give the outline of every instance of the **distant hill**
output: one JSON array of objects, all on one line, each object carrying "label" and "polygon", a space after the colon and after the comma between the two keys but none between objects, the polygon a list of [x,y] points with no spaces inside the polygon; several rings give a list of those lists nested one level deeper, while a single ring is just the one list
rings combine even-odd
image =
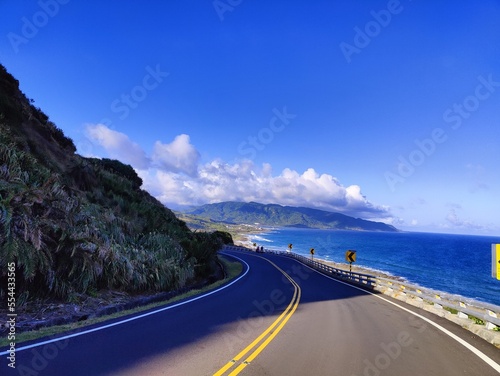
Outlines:
[{"label": "distant hill", "polygon": [[343,214],[304,207],[297,207],[283,206],[275,204],[262,204],[254,202],[245,203],[243,202],[221,202],[223,203],[209,204],[184,211],[185,214],[201,219],[234,224],[241,224],[245,223],[250,224],[258,223],[265,226],[310,228],[323,229],[353,230],[364,231],[389,231],[394,232],[398,231],[395,227],[381,222],[376,222],[348,216]]}]

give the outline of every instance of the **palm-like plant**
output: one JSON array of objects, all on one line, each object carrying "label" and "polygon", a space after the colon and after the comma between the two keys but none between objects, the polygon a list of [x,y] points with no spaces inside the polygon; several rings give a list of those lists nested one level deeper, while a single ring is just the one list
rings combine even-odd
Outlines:
[{"label": "palm-like plant", "polygon": [[158,201],[140,188],[142,181],[132,167],[118,161],[84,158],[74,154],[74,145],[39,108],[34,107],[19,89],[19,82],[7,73],[4,67],[0,65],[0,299],[6,296],[7,263],[16,262],[16,288],[22,296],[38,297],[47,295],[68,298],[74,292],[84,292],[101,288],[113,288],[130,291],[165,290],[184,286],[192,278],[201,276],[210,270],[200,266],[206,262],[211,263],[215,255],[214,246],[209,235],[193,235],[184,223]]},{"label": "palm-like plant", "polygon": [[[0,254],[0,264],[5,271],[5,264],[9,262],[16,262],[16,266],[22,273],[20,277],[20,286],[33,280],[38,273],[48,274],[51,269],[52,261],[52,256],[46,245],[46,239],[50,237],[50,232],[53,227],[52,214],[58,207],[57,202],[66,199],[65,192],[58,183],[56,175],[49,175],[43,168],[38,168],[38,176],[34,176],[28,172],[28,166],[37,163],[28,154],[18,151],[11,145],[0,144],[0,246],[2,250]],[[36,180],[46,178],[40,182]]]}]

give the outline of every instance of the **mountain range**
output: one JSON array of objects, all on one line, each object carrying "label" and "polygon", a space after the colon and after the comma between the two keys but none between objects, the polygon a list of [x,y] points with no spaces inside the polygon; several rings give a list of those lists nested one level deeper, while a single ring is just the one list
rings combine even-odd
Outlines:
[{"label": "mountain range", "polygon": [[257,224],[265,226],[328,229],[368,231],[389,231],[394,232],[399,231],[393,226],[380,222],[376,222],[349,216],[339,213],[304,207],[299,207],[283,206],[276,204],[263,204],[255,202],[236,202],[231,201],[219,203],[208,204],[193,208],[184,211],[185,215],[200,219],[231,224]]}]

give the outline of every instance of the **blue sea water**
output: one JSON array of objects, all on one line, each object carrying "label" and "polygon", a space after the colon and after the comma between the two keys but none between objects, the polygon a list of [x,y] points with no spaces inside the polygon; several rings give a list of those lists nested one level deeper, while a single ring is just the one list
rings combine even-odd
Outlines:
[{"label": "blue sea water", "polygon": [[293,252],[309,256],[311,247],[315,249],[315,257],[336,262],[345,262],[345,252],[349,249],[356,250],[356,265],[382,271],[404,278],[410,283],[493,304],[500,305],[500,282],[491,276],[491,244],[500,242],[500,237],[410,232],[370,232],[287,228],[285,229],[271,229],[267,232],[253,236],[250,240],[267,249],[287,250],[288,244],[293,243]]}]

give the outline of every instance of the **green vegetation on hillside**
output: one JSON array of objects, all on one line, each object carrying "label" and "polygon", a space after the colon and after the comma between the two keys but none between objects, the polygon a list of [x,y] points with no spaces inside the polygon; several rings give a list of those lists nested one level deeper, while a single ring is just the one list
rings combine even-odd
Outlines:
[{"label": "green vegetation on hillside", "polygon": [[116,289],[129,292],[162,291],[180,288],[194,280],[206,278],[216,269],[216,252],[224,242],[232,242],[226,233],[193,232],[167,208],[140,188],[142,181],[133,168],[118,161],[107,159],[85,158],[75,154],[75,145],[49,119],[39,108],[34,107],[19,89],[19,84],[0,64],[0,299],[8,297],[7,283],[8,265],[15,262],[16,296],[19,304],[34,298],[51,297],[70,299],[76,293],[93,293],[101,289]]},{"label": "green vegetation on hillside", "polygon": [[325,211],[311,208],[283,206],[275,204],[268,204],[266,205],[254,202],[245,203],[243,202],[221,202],[223,203],[209,204],[205,205],[186,211],[193,221],[197,219],[234,224],[258,224],[264,226],[287,227],[294,227],[328,229],[351,230],[378,231],[399,231],[394,227],[381,222],[376,222],[352,217],[339,213]]},{"label": "green vegetation on hillside", "polygon": [[246,224],[231,224],[222,222],[218,222],[207,219],[204,219],[197,216],[176,211],[174,211],[177,217],[184,221],[191,230],[198,231],[202,231],[215,232],[224,237],[226,237],[235,243],[243,242],[247,242],[250,234],[258,234],[264,231],[264,227]]}]

